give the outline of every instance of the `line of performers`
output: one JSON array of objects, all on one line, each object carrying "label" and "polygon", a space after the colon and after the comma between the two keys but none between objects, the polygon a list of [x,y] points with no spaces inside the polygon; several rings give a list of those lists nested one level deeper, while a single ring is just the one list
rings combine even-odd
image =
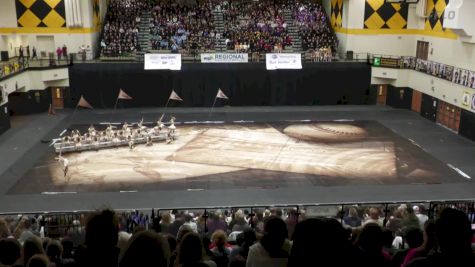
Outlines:
[{"label": "line of performers", "polygon": [[67,175],[69,163],[68,159],[62,156],[62,152],[65,151],[69,147],[75,147],[80,152],[85,145],[93,145],[91,148],[95,150],[100,149],[102,144],[107,143],[112,145],[104,146],[108,148],[128,144],[130,150],[134,149],[137,143],[144,143],[148,146],[152,146],[154,140],[165,140],[167,144],[168,144],[175,140],[176,127],[175,124],[175,117],[171,117],[168,128],[162,121],[161,118],[157,121],[156,126],[152,128],[143,125],[143,120],[137,124],[137,128],[124,122],[121,129],[118,129],[110,124],[104,131],[97,131],[92,124],[89,128],[87,132],[82,135],[78,129],[72,130],[71,135],[62,137],[60,143],[55,145],[57,152],[59,149],[59,155],[55,158],[62,167],[65,176]]}]

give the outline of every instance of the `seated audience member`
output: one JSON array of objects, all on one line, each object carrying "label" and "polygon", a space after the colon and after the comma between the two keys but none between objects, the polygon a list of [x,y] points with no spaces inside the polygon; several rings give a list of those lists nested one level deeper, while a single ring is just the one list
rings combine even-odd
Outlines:
[{"label": "seated audience member", "polygon": [[45,255],[39,254],[37,254],[30,258],[27,265],[24,266],[27,267],[50,267],[50,263],[48,259]]},{"label": "seated audience member", "polygon": [[380,214],[379,209],[373,207],[369,209],[369,213],[368,216],[364,222],[363,225],[365,225],[369,223],[374,223],[382,227],[383,225],[383,221],[380,217]]},{"label": "seated audience member", "polygon": [[264,234],[260,241],[250,247],[246,263],[246,267],[281,267],[287,266],[288,258],[291,247],[287,239],[288,234],[285,222],[282,219],[275,216],[271,216],[266,218],[264,226]]},{"label": "seated audience member", "polygon": [[403,262],[409,251],[418,247],[422,245],[423,243],[423,234],[421,230],[417,227],[410,227],[404,230],[404,240],[407,245],[408,248],[404,248],[400,249],[393,255],[392,260],[393,266],[400,266]]},{"label": "seated audience member", "polygon": [[[349,241],[347,232],[343,228],[340,223],[333,219],[319,218],[311,218],[302,221],[297,224],[294,234],[292,238],[293,242],[289,260],[288,267],[301,266],[334,266],[332,265],[347,266],[352,265],[357,266],[361,266],[353,255],[355,251],[352,247]],[[343,257],[340,255],[346,255]]]},{"label": "seated audience member", "polygon": [[214,232],[211,238],[212,242],[211,246],[210,247],[210,251],[212,254],[212,258],[215,263],[216,263],[218,267],[227,267],[229,262],[229,256],[231,252],[232,247],[231,245],[227,243],[227,239],[226,234],[224,231],[220,230]]},{"label": "seated audience member", "polygon": [[369,267],[381,267],[390,266],[390,262],[391,258],[390,255],[383,251],[384,240],[383,236],[383,232],[381,226],[375,223],[368,223],[364,225],[364,226],[358,238],[357,243],[358,246],[362,252],[362,259],[364,262],[364,266]]},{"label": "seated audience member", "polygon": [[8,239],[4,239],[0,240],[0,266],[21,266],[22,261],[21,254],[21,245],[16,239],[10,238],[6,238]]},{"label": "seated audience member", "polygon": [[220,218],[221,217],[217,214],[213,212],[209,213],[209,219],[206,221],[208,232],[213,233],[218,230],[227,231],[227,226],[224,220]]},{"label": "seated audience member", "polygon": [[51,266],[54,267],[62,266],[62,254],[63,250],[62,246],[60,242],[56,240],[51,240],[48,244],[46,250],[46,254],[49,259]]},{"label": "seated audience member", "polygon": [[7,238],[11,236],[9,228],[7,223],[4,219],[0,218],[0,239]]},{"label": "seated audience member", "polygon": [[248,257],[249,249],[257,241],[256,232],[250,228],[245,230],[238,236],[237,240],[237,246],[233,248],[229,257],[230,259],[230,267],[245,267],[247,258]]},{"label": "seated audience member", "polygon": [[169,267],[170,252],[168,242],[165,238],[158,234],[150,231],[143,231],[136,234],[129,240],[129,243],[119,263],[119,267],[132,267],[139,266],[144,267],[148,266],[153,267]]},{"label": "seated audience member", "polygon": [[85,245],[84,249],[79,251],[79,255],[76,255],[79,266],[89,266],[116,267],[118,264],[118,256],[120,251],[117,247],[118,239],[118,219],[114,211],[110,210],[104,210],[91,214],[86,224],[85,235]]},{"label": "seated audience member", "polygon": [[419,221],[420,229],[424,229],[424,226],[427,220],[428,220],[428,216],[423,213],[423,207],[415,206],[413,208],[415,214]]},{"label": "seated audience member", "polygon": [[453,266],[462,267],[475,266],[475,255],[471,247],[473,235],[470,222],[466,214],[460,211],[446,207],[441,213],[435,224],[435,233],[439,248],[439,252],[429,255],[425,258],[415,260],[406,266],[410,267],[426,267]]},{"label": "seated audience member", "polygon": [[352,207],[350,207],[348,211],[348,213],[343,219],[344,225],[351,227],[358,227],[362,225],[362,220],[359,216],[357,211],[356,208]]},{"label": "seated audience member", "polygon": [[179,249],[177,261],[174,266],[185,267],[216,267],[216,263],[212,261],[205,259],[203,255],[204,253],[204,249],[202,241],[200,237],[195,232],[190,232],[184,236],[179,246],[178,251]]},{"label": "seated audience member", "polygon": [[438,247],[436,238],[435,233],[435,224],[432,220],[427,221],[424,229],[423,238],[423,243],[419,246],[415,248],[410,249],[407,253],[401,265],[403,267],[407,266],[410,263],[416,258],[425,257],[430,254],[437,251]]},{"label": "seated audience member", "polygon": [[23,258],[24,266],[26,266],[29,261],[30,258],[37,254],[39,254],[44,255],[45,253],[42,245],[42,241],[39,237],[35,236],[31,236],[33,237],[30,237],[24,242],[23,247]]}]

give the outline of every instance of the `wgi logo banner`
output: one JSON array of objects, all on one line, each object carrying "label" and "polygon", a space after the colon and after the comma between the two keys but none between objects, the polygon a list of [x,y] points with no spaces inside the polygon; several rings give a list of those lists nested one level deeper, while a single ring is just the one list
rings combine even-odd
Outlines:
[{"label": "wgi logo banner", "polygon": [[284,53],[280,53],[278,54],[266,54],[266,66],[267,70],[286,69],[302,69],[301,55],[299,54]]},{"label": "wgi logo banner", "polygon": [[144,66],[145,70],[181,70],[181,64],[182,66],[181,58],[181,54],[145,54],[145,62]]},{"label": "wgi logo banner", "polygon": [[248,61],[248,54],[246,53],[202,53],[201,56],[201,62],[204,63],[247,63]]}]

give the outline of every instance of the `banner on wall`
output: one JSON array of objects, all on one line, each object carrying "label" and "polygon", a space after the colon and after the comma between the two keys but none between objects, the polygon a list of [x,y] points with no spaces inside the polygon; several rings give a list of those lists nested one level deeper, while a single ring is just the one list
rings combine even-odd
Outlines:
[{"label": "banner on wall", "polygon": [[147,70],[181,70],[182,62],[181,58],[181,54],[145,54],[144,57],[144,69]]},{"label": "banner on wall", "polygon": [[474,112],[475,110],[475,94],[472,95],[471,108]]},{"label": "banner on wall", "polygon": [[202,53],[201,56],[201,62],[204,63],[247,63],[248,61],[248,54],[246,53]]},{"label": "banner on wall", "polygon": [[302,69],[301,54],[291,53],[281,53],[277,54],[266,54],[266,66],[267,70],[288,69]]}]

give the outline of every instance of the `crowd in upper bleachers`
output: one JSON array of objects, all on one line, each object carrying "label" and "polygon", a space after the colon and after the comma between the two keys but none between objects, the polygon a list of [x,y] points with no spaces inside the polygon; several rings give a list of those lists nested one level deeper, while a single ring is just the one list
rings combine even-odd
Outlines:
[{"label": "crowd in upper bleachers", "polygon": [[141,49],[138,40],[138,38],[140,19],[142,11],[150,9],[150,2],[146,0],[110,0],[107,13],[106,22],[104,26],[101,42],[101,54],[105,56],[122,56],[133,53]]},{"label": "crowd in upper bleachers", "polygon": [[228,49],[238,52],[270,52],[274,50],[283,50],[287,46],[292,46],[292,39],[288,33],[287,24],[284,18],[284,10],[291,7],[283,1],[265,0],[263,1],[236,1],[224,2],[222,6],[224,17],[224,30],[223,37],[226,38],[226,44]]},{"label": "crowd in upper bleachers", "polygon": [[214,20],[212,12],[213,4],[209,1],[197,2],[193,5],[186,5],[174,2],[166,1],[158,1],[154,7],[152,13],[152,19],[150,22],[150,31],[152,46],[153,50],[162,49],[171,50],[174,52],[183,49],[190,52],[198,50],[213,50],[216,41],[217,33],[214,24]]},{"label": "crowd in upper bleachers", "polygon": [[[211,51],[215,49],[215,45],[222,39],[225,43],[227,49],[237,52],[282,52],[288,47],[292,47],[294,41],[289,33],[289,25],[294,23],[302,40],[302,47],[305,51],[309,50],[315,53],[314,61],[330,61],[338,46],[338,41],[330,26],[328,17],[321,4],[309,1],[269,0],[256,1],[244,0],[237,1],[217,0],[181,1],[158,0],[154,1],[142,0],[111,0],[108,10],[101,43],[102,55],[111,56],[119,56],[132,53],[141,49],[138,41],[139,27],[142,13],[151,11],[152,18],[148,21],[151,47],[154,50],[166,50],[174,52],[188,52]],[[213,11],[222,12],[224,21],[224,28],[222,32],[217,28]]]},{"label": "crowd in upper bleachers", "polygon": [[338,46],[338,41],[330,26],[328,17],[322,5],[316,3],[302,2],[298,2],[294,10],[294,19],[299,29],[299,32],[302,39],[302,46],[303,50],[312,50],[320,52],[328,51],[329,50],[335,52]]},{"label": "crowd in upper bleachers", "polygon": [[475,266],[475,258],[472,246],[473,234],[468,214],[457,209],[447,208],[437,214],[437,220],[433,221],[426,215],[422,207],[403,205],[397,207],[387,216],[383,216],[381,207],[362,207],[352,206],[333,216],[317,217],[308,209],[288,209],[274,208],[264,209],[224,211],[220,210],[204,213],[197,211],[161,211],[156,217],[153,211],[151,215],[138,212],[119,213],[109,210],[98,211],[86,215],[57,217],[53,215],[19,216],[5,216],[0,219],[0,266],[102,266],[106,267],[149,266],[171,267],[175,266],[230,267],[244,266],[249,267],[339,266],[400,267],[439,266]]}]

